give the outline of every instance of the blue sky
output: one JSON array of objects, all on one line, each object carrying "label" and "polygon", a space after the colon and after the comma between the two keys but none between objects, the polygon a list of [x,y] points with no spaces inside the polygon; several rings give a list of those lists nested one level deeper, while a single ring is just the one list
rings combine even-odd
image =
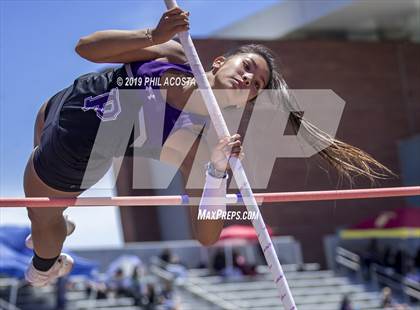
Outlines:
[{"label": "blue sky", "polygon": [[[155,27],[165,9],[163,0],[149,1],[0,1],[0,196],[23,196],[22,181],[23,171],[32,148],[33,138],[33,129],[36,113],[43,102],[60,90],[68,86],[78,75],[97,70],[100,66],[81,59],[74,51],[75,45],[80,37],[98,30],[109,29],[137,29]],[[201,1],[177,1],[180,7],[190,11],[191,34],[193,38],[204,38],[220,28],[278,2],[279,1]],[[9,223],[27,223],[26,214],[23,209],[2,210],[0,212],[0,224]],[[104,213],[104,222],[114,226],[114,232],[120,233],[118,226],[118,213],[110,208]],[[86,218],[87,212],[98,212],[98,209],[85,211],[77,210],[77,215]],[[89,242],[77,239],[76,245],[87,245],[95,241],[93,236]],[[120,236],[115,239],[109,238],[110,243],[120,243]],[[107,194],[99,191],[98,195]]]}]

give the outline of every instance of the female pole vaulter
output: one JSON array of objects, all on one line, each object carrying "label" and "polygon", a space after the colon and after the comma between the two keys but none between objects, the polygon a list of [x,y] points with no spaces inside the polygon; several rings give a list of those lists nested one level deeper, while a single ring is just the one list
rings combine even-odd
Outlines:
[{"label": "female pole vaulter", "polygon": [[[100,31],[81,38],[76,47],[76,52],[82,57],[95,63],[120,63],[125,65],[99,73],[90,73],[77,78],[72,85],[55,94],[42,105],[36,117],[34,137],[34,148],[29,158],[24,174],[24,188],[26,197],[78,197],[86,188],[81,186],[100,124],[109,120],[104,117],[107,111],[87,108],[86,102],[103,100],[104,96],[110,96],[118,86],[117,79],[128,74],[127,69],[135,77],[158,77],[162,79],[177,77],[192,77],[192,70],[186,63],[181,45],[170,39],[178,33],[189,29],[189,14],[176,6],[163,14],[156,28],[128,31],[112,30]],[[187,180],[193,160],[208,164],[205,173],[206,184],[203,191],[204,195],[222,197],[226,192],[226,155],[241,157],[241,144],[239,134],[221,139],[210,155],[197,152],[196,131],[208,121],[206,108],[200,97],[194,97],[194,104],[185,105],[197,87],[193,82],[183,86],[153,86],[154,92],[166,91],[166,102],[159,95],[154,103],[162,106],[165,112],[163,139],[157,140],[150,136],[143,145],[145,155],[179,167],[183,177]],[[251,44],[241,46],[214,59],[211,70],[205,73],[213,89],[235,89],[246,90],[248,95],[245,101],[234,97],[221,104],[222,108],[252,104],[263,89],[278,89],[287,92],[287,86],[277,68],[274,54],[263,45]],[[64,208],[28,208],[28,215],[31,221],[32,233],[26,244],[34,249],[34,257],[26,273],[26,278],[33,286],[43,286],[71,271],[73,261],[69,255],[61,252],[65,237],[74,231],[74,224],[63,216]],[[297,113],[292,113],[294,125],[307,128],[306,134],[313,138],[328,140],[330,146],[318,154],[344,175],[349,177],[354,173],[373,179],[386,177],[378,169],[390,174],[389,170],[367,154],[357,148],[325,135]],[[210,245],[217,241],[223,225],[223,220],[197,220],[197,208],[191,207],[194,236],[204,245]],[[193,148],[185,160],[181,162],[179,154],[183,154],[186,146],[193,144]],[[92,181],[92,185],[108,170],[109,165],[98,167],[98,179]],[[151,111],[144,119],[151,120],[157,117]],[[210,209],[216,206],[206,206],[203,199],[200,208]],[[179,114],[184,110],[185,114],[178,120]],[[153,131],[153,124],[145,130]],[[214,191],[206,190],[214,187],[219,188]],[[222,204],[216,208],[226,207]]]}]

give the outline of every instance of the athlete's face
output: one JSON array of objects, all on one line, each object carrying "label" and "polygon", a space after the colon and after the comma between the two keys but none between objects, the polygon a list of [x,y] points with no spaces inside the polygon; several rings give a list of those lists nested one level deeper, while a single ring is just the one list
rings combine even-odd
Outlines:
[{"label": "athlete's face", "polygon": [[217,90],[218,89],[229,90],[224,92],[223,98],[228,102],[222,105],[234,105],[242,108],[247,102],[255,98],[267,85],[270,74],[268,64],[262,56],[252,53],[247,53],[245,54],[239,54],[226,58],[222,56],[217,57],[213,63],[213,67],[214,81],[213,88]]}]

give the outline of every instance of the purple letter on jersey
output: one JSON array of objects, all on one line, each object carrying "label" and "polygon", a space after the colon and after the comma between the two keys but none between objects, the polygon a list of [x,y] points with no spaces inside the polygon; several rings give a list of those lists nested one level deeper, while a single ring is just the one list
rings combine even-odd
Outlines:
[{"label": "purple letter on jersey", "polygon": [[83,111],[93,110],[96,111],[97,117],[104,121],[110,121],[115,120],[121,111],[121,106],[119,100],[119,94],[117,88],[113,88],[109,93],[105,93],[94,97],[90,96],[84,99],[84,105],[82,108]]}]

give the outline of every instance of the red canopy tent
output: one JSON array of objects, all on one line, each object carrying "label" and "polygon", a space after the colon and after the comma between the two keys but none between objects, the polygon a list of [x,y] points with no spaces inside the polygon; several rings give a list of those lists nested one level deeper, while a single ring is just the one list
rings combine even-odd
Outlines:
[{"label": "red canopy tent", "polygon": [[340,233],[340,237],[344,239],[355,239],[378,238],[396,238],[400,239],[415,238],[420,238],[420,208],[403,208],[390,211],[384,211],[375,217],[369,218],[347,229],[342,230]]},{"label": "red canopy tent", "polygon": [[[243,225],[232,225],[223,229],[220,236],[220,240],[234,239],[249,240],[249,241],[254,240],[258,240],[258,238],[255,230],[253,226]],[[272,230],[271,228],[267,226],[267,229],[270,236],[272,236]]]},{"label": "red canopy tent", "polygon": [[[223,247],[225,253],[226,265],[231,267],[233,264],[233,247],[239,247],[244,246],[250,243],[258,242],[258,237],[256,232],[253,226],[247,225],[232,225],[223,229],[220,236],[219,240],[216,244],[216,246]],[[248,260],[252,260],[255,261],[255,256],[252,252],[251,248],[247,247],[244,249],[246,249]],[[268,232],[271,237],[272,235],[272,229],[268,226],[266,226]]]}]

